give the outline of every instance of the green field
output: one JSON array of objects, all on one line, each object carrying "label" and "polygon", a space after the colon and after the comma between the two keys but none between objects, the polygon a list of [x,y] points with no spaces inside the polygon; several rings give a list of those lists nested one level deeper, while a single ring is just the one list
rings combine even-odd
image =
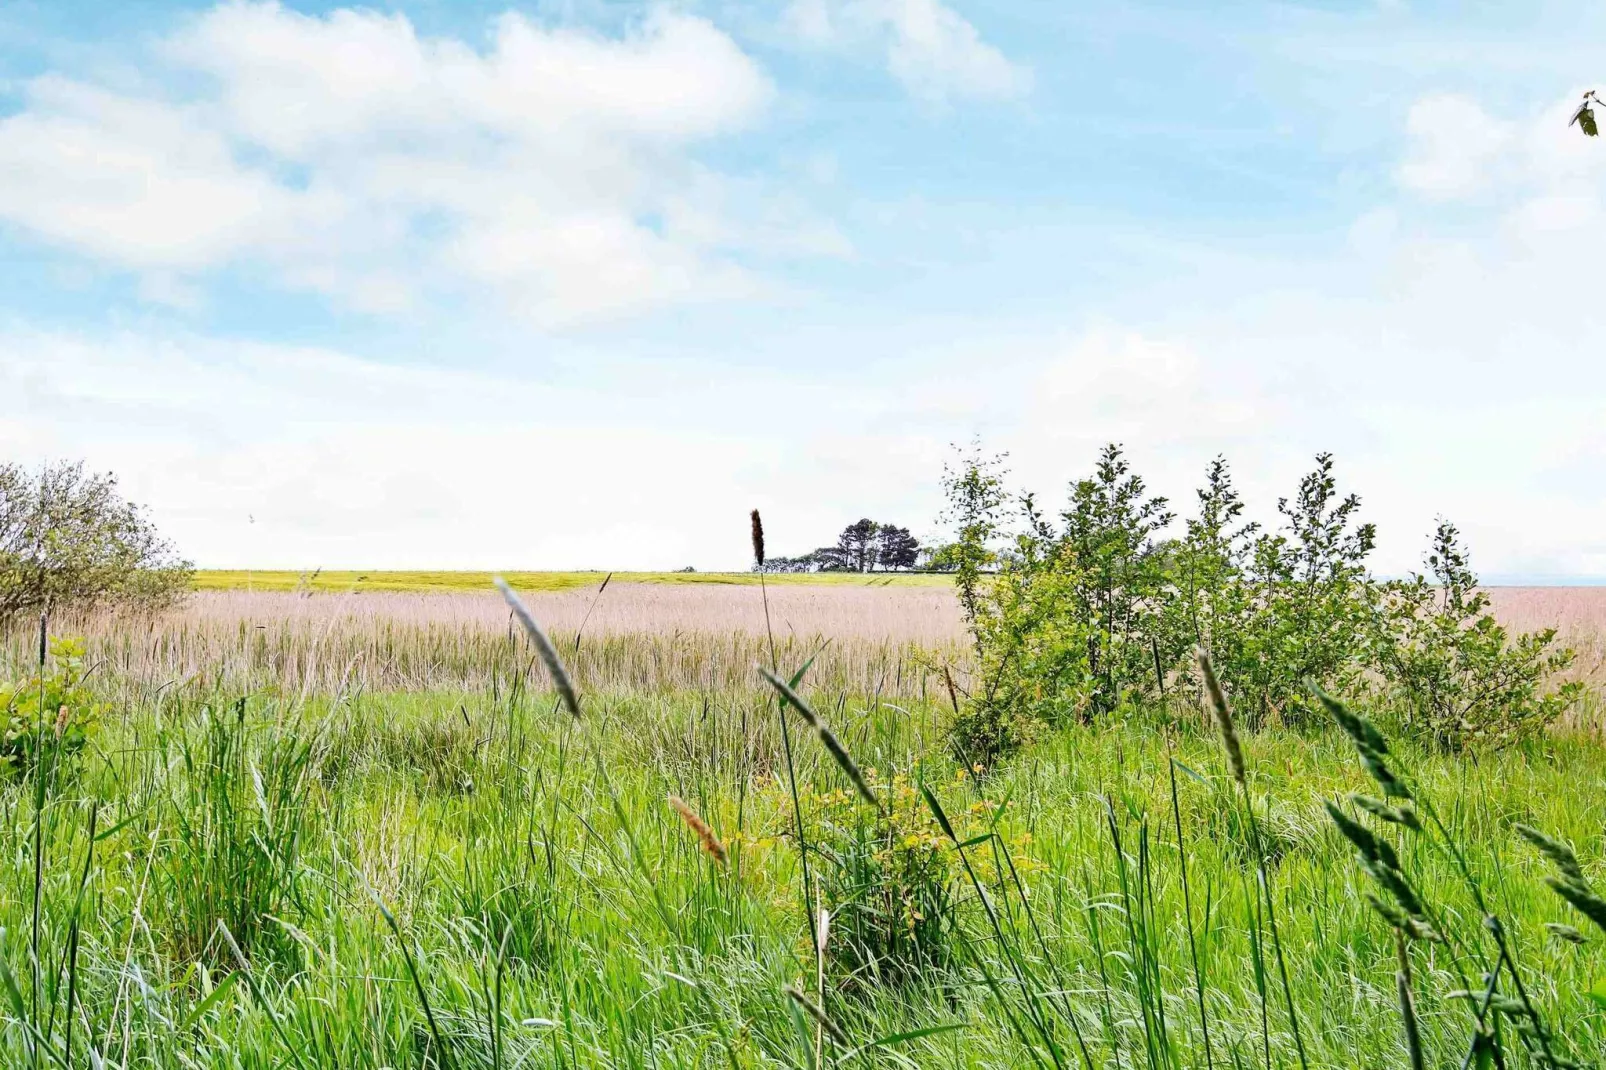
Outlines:
[{"label": "green field", "polygon": [[[200,590],[306,590],[341,592],[368,590],[406,592],[475,592],[492,590],[491,578],[499,574],[518,590],[557,591],[598,585],[608,573],[597,571],[509,571],[500,573],[471,571],[413,571],[395,570],[298,572],[293,570],[198,570],[195,575],[195,587]],[[765,582],[780,585],[906,586],[947,586],[953,581],[949,575],[926,573],[812,573],[768,575]],[[613,583],[756,585],[760,577],[754,573],[615,572]]]},{"label": "green field", "polygon": [[[835,670],[799,687],[861,769],[877,805],[866,803],[805,721],[781,708],[752,665],[767,658],[764,641],[676,660],[687,636],[560,640],[579,673],[581,716],[565,713],[523,637],[377,624],[370,646],[266,626],[219,627],[202,663],[185,668],[198,625],[114,621],[90,638],[86,661],[101,723],[76,759],[0,781],[0,1066],[196,1068],[940,1067],[964,1068],[1409,1067],[1398,1010],[1394,936],[1365,899],[1378,888],[1323,810],[1324,801],[1377,789],[1341,732],[1270,730],[1245,737],[1253,823],[1192,695],[1128,718],[1049,731],[997,770],[965,768],[942,741],[953,706],[939,667],[883,645],[853,655],[885,661],[874,688],[842,686]],[[1517,971],[1559,1054],[1587,1062],[1606,1040],[1606,1018],[1589,993],[1606,971],[1598,933],[1581,946],[1549,936],[1544,923],[1586,924],[1542,883],[1552,868],[1513,831],[1523,821],[1572,841],[1596,887],[1606,886],[1606,752],[1592,734],[1562,734],[1473,761],[1396,746],[1388,758],[1453,830],[1459,857],[1404,829],[1382,827],[1415,891],[1450,940],[1410,952],[1425,1066],[1461,1066],[1474,1017],[1454,991],[1475,988],[1492,952],[1482,912],[1500,916]],[[463,661],[481,684],[394,689],[366,661]],[[26,673],[34,640],[18,631],[4,648],[10,677]],[[710,826],[709,844],[666,802],[674,794]],[[53,723],[76,724],[79,698],[48,700]],[[1548,1065],[1512,1040],[1507,1066]],[[790,640],[780,650],[787,671],[809,655]],[[1512,1038],[1523,1014],[1503,995]]]}]

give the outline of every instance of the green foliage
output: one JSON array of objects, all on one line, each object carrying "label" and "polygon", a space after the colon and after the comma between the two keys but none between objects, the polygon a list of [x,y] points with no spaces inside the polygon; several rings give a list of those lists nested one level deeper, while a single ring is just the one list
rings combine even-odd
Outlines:
[{"label": "green foliage", "polygon": [[1155,536],[1175,519],[1164,498],[1149,496],[1143,479],[1132,472],[1119,447],[1111,444],[1102,451],[1091,477],[1076,482],[1057,537],[1040,526],[1038,530],[1049,537],[1048,552],[1067,585],[1071,611],[1086,625],[1087,702],[1083,714],[1085,720],[1112,711],[1133,693],[1152,694],[1156,684],[1150,639],[1158,635],[1164,594],[1169,581]]},{"label": "green foliage", "polygon": [[[1354,744],[1364,767],[1388,798],[1410,800],[1398,807],[1366,796],[1350,796],[1354,806],[1383,824],[1377,828],[1332,801],[1325,803],[1330,818],[1375,888],[1365,896],[1373,911],[1394,933],[1399,970],[1396,976],[1398,1008],[1412,1066],[1424,1067],[1429,1061],[1416,1006],[1414,948],[1419,945],[1444,945],[1460,987],[1443,995],[1463,1005],[1455,1023],[1462,1035],[1463,1065],[1502,1066],[1521,1053],[1531,1065],[1549,1070],[1577,1070],[1584,1047],[1538,997],[1551,980],[1526,966],[1479,871],[1468,863],[1467,847],[1371,722],[1323,692],[1315,697],[1332,714]],[[1557,895],[1606,929],[1606,903],[1595,893],[1570,845],[1519,822],[1511,830],[1539,850],[1559,872],[1544,878]],[[1450,859],[1481,924],[1467,924],[1468,914],[1436,900],[1449,889],[1433,889],[1420,870],[1422,856],[1432,853]],[[1442,523],[1434,545],[1439,568],[1467,570],[1455,549],[1455,529]],[[1573,927],[1548,922],[1544,928],[1571,944],[1584,942]],[[1474,959],[1482,966],[1475,989],[1466,970]],[[1429,850],[1409,850],[1419,844]]]},{"label": "green foliage", "polygon": [[161,609],[188,592],[193,570],[156,531],[139,507],[123,499],[111,474],[86,473],[79,463],[50,465],[32,473],[15,464],[0,464],[0,621],[20,613],[94,604],[109,604],[145,610]]},{"label": "green foliage", "polygon": [[1254,604],[1245,628],[1245,659],[1242,677],[1226,677],[1228,690],[1237,689],[1251,728],[1275,716],[1287,724],[1310,721],[1309,681],[1330,689],[1346,689],[1365,668],[1364,649],[1370,621],[1373,586],[1364,563],[1375,544],[1375,527],[1355,522],[1361,499],[1353,494],[1339,498],[1331,454],[1318,454],[1315,469],[1302,478],[1295,498],[1278,500],[1278,511],[1285,520],[1281,531],[1256,538],[1247,578]]},{"label": "green foliage", "polygon": [[1006,496],[1001,457],[987,458],[980,453],[979,447],[974,447],[954,464],[945,468],[942,484],[948,507],[945,517],[953,527],[955,536],[950,551],[957,592],[967,619],[975,622],[983,613],[983,575],[997,560],[994,542],[999,533]]},{"label": "green foliage", "polygon": [[878,794],[887,802],[883,814],[859,805],[855,794],[842,790],[810,796],[804,801],[816,824],[809,837],[824,863],[818,869],[822,907],[830,914],[825,952],[840,982],[852,987],[929,980],[929,971],[948,967],[953,957],[958,861],[913,785],[900,773],[881,785]]},{"label": "green foliage", "polygon": [[1575,681],[1547,687],[1547,682],[1571,665],[1574,652],[1557,646],[1554,628],[1511,638],[1493,615],[1453,524],[1440,522],[1427,560],[1429,572],[1386,584],[1382,589],[1383,609],[1376,662],[1402,712],[1405,730],[1447,749],[1506,746],[1543,730],[1579,697],[1583,685]]},{"label": "green foliage", "polygon": [[1270,532],[1249,521],[1224,458],[1212,460],[1181,537],[1166,537],[1174,516],[1112,444],[1101,452],[1091,476],[1075,482],[1057,525],[1046,518],[1032,494],[1021,495],[1013,527],[1006,527],[1002,477],[971,457],[945,480],[962,554],[957,588],[977,650],[980,684],[954,722],[952,740],[956,754],[991,764],[1056,725],[1088,722],[1163,703],[1169,688],[1199,688],[1192,651],[1208,648],[1222,688],[1244,728],[1312,724],[1319,713],[1307,685],[1336,690],[1369,689],[1403,712],[1404,730],[1448,747],[1505,745],[1539,730],[1579,697],[1580,687],[1547,683],[1572,660],[1550,631],[1512,637],[1494,620],[1449,526],[1441,527],[1432,576],[1385,584],[1371,577],[1366,564],[1377,540],[1374,526],[1359,519],[1360,498],[1340,491],[1331,454],[1320,454],[1293,497],[1277,501],[1281,524]]},{"label": "green foliage", "polygon": [[196,730],[179,726],[160,740],[183,775],[170,780],[164,809],[168,817],[159,843],[166,860],[160,871],[167,883],[161,900],[167,937],[178,956],[228,963],[228,957],[218,939],[220,921],[248,956],[261,953],[284,958],[294,945],[287,929],[279,922],[299,897],[301,845],[312,833],[310,742],[292,729],[274,723],[256,728],[247,721],[247,701],[241,698],[230,709],[202,706]]},{"label": "green foliage", "polygon": [[5,715],[4,735],[0,739],[0,760],[9,770],[26,773],[42,760],[59,762],[69,769],[97,729],[106,705],[96,699],[85,683],[85,640],[64,638],[50,640],[51,670],[41,675],[37,673],[13,685],[0,685],[0,709]]},{"label": "green foliage", "polygon": [[1192,649],[1202,647],[1210,651],[1215,670],[1222,679],[1235,682],[1247,680],[1255,665],[1249,623],[1257,604],[1247,575],[1259,524],[1242,520],[1245,504],[1234,486],[1226,459],[1217,456],[1207,467],[1205,485],[1197,491],[1197,515],[1187,520],[1185,535],[1170,546],[1168,566],[1172,590],[1163,603],[1165,619],[1161,631],[1163,664],[1178,665],[1185,679],[1193,679],[1195,661],[1189,656]]},{"label": "green foliage", "polygon": [[1599,102],[1594,89],[1585,92],[1582,102],[1573,115],[1568,125],[1577,124],[1585,135],[1589,137],[1597,137],[1599,132],[1597,120],[1592,106]]}]

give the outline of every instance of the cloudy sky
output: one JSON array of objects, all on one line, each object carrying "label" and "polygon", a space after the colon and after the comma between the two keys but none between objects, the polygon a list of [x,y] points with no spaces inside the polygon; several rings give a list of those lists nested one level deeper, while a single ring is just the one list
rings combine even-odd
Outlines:
[{"label": "cloudy sky", "polygon": [[515,4],[423,0],[354,8],[307,3],[0,2],[0,456],[29,463],[73,457],[112,471],[201,566],[742,568],[747,508],[764,508],[775,551],[804,551],[863,514],[934,533],[943,460],[976,435],[1050,502],[1109,439],[1185,510],[1207,460],[1224,452],[1262,517],[1325,449],[1381,528],[1380,570],[1413,567],[1437,515],[1459,523],[1484,574],[1504,580],[1606,580],[1606,148],[1565,125],[1582,90],[1606,83],[1606,37],[1590,4],[1320,3],[1265,4],[936,0]]}]

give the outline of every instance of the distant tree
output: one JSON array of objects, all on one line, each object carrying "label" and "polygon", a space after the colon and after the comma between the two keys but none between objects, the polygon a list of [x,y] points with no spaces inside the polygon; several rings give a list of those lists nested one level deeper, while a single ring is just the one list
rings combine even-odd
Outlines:
[{"label": "distant tree", "polygon": [[913,569],[919,561],[921,547],[918,538],[911,535],[908,528],[883,523],[879,529],[877,544],[877,560],[882,569],[893,571]]},{"label": "distant tree", "polygon": [[961,545],[952,541],[931,546],[922,547],[917,564],[918,569],[934,572],[956,572],[960,564]]},{"label": "distant tree", "polygon": [[881,525],[867,518],[863,518],[844,528],[838,539],[837,547],[844,570],[862,572],[872,571],[877,561],[878,541]]},{"label": "distant tree", "polygon": [[115,604],[145,609],[165,608],[189,591],[192,568],[156,530],[139,507],[120,497],[114,475],[85,472],[82,463],[59,463],[32,472],[16,464],[0,464],[0,620],[20,613],[97,604]]},{"label": "distant tree", "polygon": [[772,572],[870,572],[878,570],[907,570],[919,566],[922,550],[918,539],[911,534],[908,528],[862,518],[843,529],[834,545],[822,547],[796,557],[773,556],[767,559],[764,570]]}]

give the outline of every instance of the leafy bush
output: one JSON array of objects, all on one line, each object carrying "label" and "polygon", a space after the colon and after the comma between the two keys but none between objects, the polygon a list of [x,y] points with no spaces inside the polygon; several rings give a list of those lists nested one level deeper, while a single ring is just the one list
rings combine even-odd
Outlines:
[{"label": "leafy bush", "polygon": [[1289,724],[1309,723],[1314,713],[1307,686],[1310,681],[1329,688],[1348,688],[1367,666],[1363,656],[1370,621],[1373,584],[1364,564],[1375,544],[1375,526],[1354,523],[1361,499],[1353,494],[1339,498],[1331,454],[1318,454],[1315,469],[1302,478],[1294,500],[1279,499],[1277,508],[1285,523],[1281,532],[1262,534],[1255,541],[1247,578],[1252,605],[1244,640],[1247,657],[1241,676],[1226,676],[1228,688],[1237,686],[1251,703],[1239,702],[1254,728],[1274,716]]},{"label": "leafy bush", "polygon": [[1513,641],[1493,616],[1453,524],[1440,522],[1427,561],[1431,576],[1419,574],[1383,586],[1383,617],[1378,640],[1377,666],[1401,707],[1405,730],[1447,749],[1502,746],[1538,732],[1551,723],[1581,693],[1583,684],[1575,681],[1548,688],[1545,683],[1572,663],[1573,651],[1556,646],[1554,629],[1521,635]]},{"label": "leafy bush", "polygon": [[[951,965],[962,894],[963,869],[953,843],[935,820],[914,783],[898,773],[876,787],[887,808],[880,815],[862,806],[853,792],[839,791],[810,797],[808,807],[817,823],[811,835],[814,848],[824,862],[817,871],[822,905],[830,914],[826,955],[845,985],[860,987],[878,983],[901,983],[929,978],[929,971]],[[968,838],[983,829],[983,820],[991,804],[979,800],[967,809],[947,815],[960,836]],[[985,878],[997,877],[983,851],[978,860]],[[1030,869],[1030,859],[1020,858],[1016,865]],[[957,775],[962,782],[970,774],[962,769]]]},{"label": "leafy bush", "polygon": [[59,762],[68,767],[89,743],[104,710],[84,684],[85,643],[83,639],[52,639],[49,648],[53,666],[50,671],[34,675],[13,685],[0,686],[0,710],[4,713],[5,725],[0,744],[0,764],[11,770],[26,773],[42,760]]},{"label": "leafy bush", "polygon": [[1057,523],[1046,518],[1032,494],[1021,495],[1012,513],[999,465],[972,452],[944,478],[956,535],[956,588],[976,646],[979,683],[953,724],[952,747],[963,760],[988,763],[1032,740],[1041,727],[1088,721],[1163,702],[1168,688],[1197,687],[1192,650],[1209,648],[1222,686],[1247,727],[1309,724],[1318,712],[1306,685],[1351,690],[1382,684],[1408,712],[1405,729],[1445,746],[1504,744],[1545,725],[1579,694],[1574,684],[1546,689],[1545,682],[1568,664],[1572,655],[1555,647],[1553,630],[1511,638],[1494,620],[1449,526],[1441,527],[1434,577],[1384,584],[1367,571],[1377,531],[1359,518],[1360,498],[1340,492],[1331,455],[1321,453],[1293,496],[1276,503],[1282,524],[1273,532],[1248,522],[1225,459],[1213,460],[1181,537],[1166,537],[1174,516],[1163,498],[1152,496],[1114,444],[1102,450],[1092,475],[1075,483]]},{"label": "leafy bush", "polygon": [[144,609],[161,609],[173,603],[189,589],[193,571],[168,542],[161,538],[140,508],[121,498],[113,475],[86,473],[81,463],[50,465],[32,473],[15,464],[0,464],[0,621],[20,613],[89,604],[115,604]]},{"label": "leafy bush", "polygon": [[848,982],[860,985],[908,980],[949,963],[955,881],[942,837],[913,788],[903,778],[896,778],[886,795],[890,809],[878,816],[859,805],[853,792],[837,791],[813,799],[818,825],[813,842],[826,864],[819,868],[821,904],[831,914],[827,955]]}]

